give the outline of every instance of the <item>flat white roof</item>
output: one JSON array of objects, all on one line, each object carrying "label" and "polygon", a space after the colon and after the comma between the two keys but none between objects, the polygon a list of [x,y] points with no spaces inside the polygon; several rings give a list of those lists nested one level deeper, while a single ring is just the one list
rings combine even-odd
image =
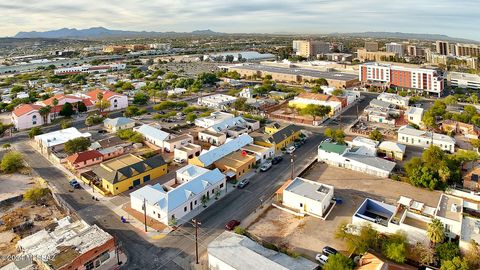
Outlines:
[{"label": "flat white roof", "polygon": [[285,188],[284,192],[290,192],[312,200],[320,202],[324,201],[328,193],[333,192],[334,187],[332,186],[313,181],[298,177],[297,177]]},{"label": "flat white roof", "polygon": [[63,144],[70,140],[81,137],[89,138],[92,135],[89,133],[81,133],[78,129],[74,127],[70,127],[70,128],[60,130],[48,133],[35,136],[34,138],[36,141],[40,141],[43,146],[50,147]]},{"label": "flat white roof", "polygon": [[[410,126],[406,125],[399,128],[398,132],[399,136],[401,134],[417,137],[428,138],[432,138],[432,132],[420,130],[418,130]],[[442,141],[448,143],[456,144],[455,143],[455,139],[449,136],[437,133],[433,133],[433,140]]]}]

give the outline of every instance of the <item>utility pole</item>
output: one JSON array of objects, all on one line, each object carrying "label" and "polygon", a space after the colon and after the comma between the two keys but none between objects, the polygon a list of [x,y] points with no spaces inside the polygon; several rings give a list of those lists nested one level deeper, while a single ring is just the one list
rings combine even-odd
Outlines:
[{"label": "utility pole", "polygon": [[146,206],[146,199],[144,198],[143,202],[144,218],[144,227],[146,233],[147,231],[147,221]]},{"label": "utility pole", "polygon": [[291,157],[291,180],[295,179],[294,178],[294,155],[292,152]]},{"label": "utility pole", "polygon": [[196,264],[199,264],[198,245],[198,227],[202,224],[198,222],[197,219],[192,219],[193,224],[194,222],[195,232],[195,246],[196,260]]}]

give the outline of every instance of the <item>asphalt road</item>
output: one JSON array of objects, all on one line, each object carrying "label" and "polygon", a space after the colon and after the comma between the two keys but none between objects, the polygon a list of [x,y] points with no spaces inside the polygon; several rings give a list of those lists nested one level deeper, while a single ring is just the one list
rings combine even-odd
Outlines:
[{"label": "asphalt road", "polygon": [[[63,173],[29,145],[25,137],[16,136],[8,139],[15,144],[16,149],[24,153],[27,162],[38,174],[56,188],[56,193],[62,198],[84,219],[91,224],[96,224],[117,238],[128,256],[128,262],[124,269],[182,269],[181,265],[187,267],[195,260],[194,228],[187,223],[174,232],[159,240],[149,240],[143,232],[128,224],[121,223],[118,216],[102,203],[92,199],[90,194],[82,189],[72,191],[68,183],[69,179]],[[232,219],[242,220],[255,211],[274,193],[291,174],[290,159],[287,155],[280,164],[275,165],[267,172],[259,173],[252,177],[248,186],[241,190],[236,190],[230,193],[205,210],[196,217],[202,224],[199,232],[199,254],[204,255],[207,245],[224,230],[224,224]],[[323,138],[322,132],[324,128],[305,128],[313,132],[305,144],[295,152],[295,171],[303,165],[308,163],[316,157],[317,147]],[[357,106],[354,106],[343,113],[337,123],[326,125],[338,127],[348,125],[357,118]],[[359,114],[375,95],[367,94],[365,99],[358,106]]]}]

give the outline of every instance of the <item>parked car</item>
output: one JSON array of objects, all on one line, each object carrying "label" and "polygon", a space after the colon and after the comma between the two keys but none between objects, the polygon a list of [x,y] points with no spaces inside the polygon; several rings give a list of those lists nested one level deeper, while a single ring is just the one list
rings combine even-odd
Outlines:
[{"label": "parked car", "polygon": [[237,184],[237,188],[241,189],[248,185],[249,184],[249,180],[248,179],[244,179],[242,180]]},{"label": "parked car", "polygon": [[286,149],[286,153],[291,154],[296,150],[295,146],[291,146]]},{"label": "parked car", "polygon": [[389,161],[395,162],[395,159],[394,159],[390,157],[386,156],[382,158]]},{"label": "parked car", "polygon": [[100,134],[104,134],[107,133],[107,130],[104,130],[103,129],[96,131]]},{"label": "parked car", "polygon": [[297,149],[301,147],[302,143],[299,141],[294,143],[294,147]]},{"label": "parked car", "polygon": [[322,250],[323,255],[324,255],[328,256],[337,254],[338,252],[337,250],[329,246],[325,246]]},{"label": "parked car", "polygon": [[270,162],[265,162],[265,163],[261,165],[260,170],[260,171],[265,172],[269,170],[272,166],[272,163]]},{"label": "parked car", "polygon": [[231,231],[232,230],[239,225],[240,225],[240,221],[236,220],[230,220],[225,226],[226,229]]},{"label": "parked car", "polygon": [[322,254],[317,254],[315,258],[319,263],[322,267],[323,266],[327,263],[328,259],[328,257],[326,255]]},{"label": "parked car", "polygon": [[283,159],[283,157],[281,156],[277,156],[272,159],[272,164],[276,164],[280,163]]},{"label": "parked car", "polygon": [[181,158],[175,158],[172,160],[176,163],[181,164],[184,162],[185,162],[185,160]]},{"label": "parked car", "polygon": [[76,179],[71,179],[73,180],[69,181],[70,186],[74,188],[75,189],[79,189],[80,187],[80,185]]}]

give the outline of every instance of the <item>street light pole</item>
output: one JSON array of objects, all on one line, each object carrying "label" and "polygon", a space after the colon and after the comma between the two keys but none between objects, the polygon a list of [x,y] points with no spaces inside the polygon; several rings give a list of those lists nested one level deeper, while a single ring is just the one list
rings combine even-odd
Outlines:
[{"label": "street light pole", "polygon": [[198,222],[197,219],[192,219],[193,224],[194,222],[195,232],[195,246],[196,260],[196,264],[199,264],[198,246],[198,227],[202,224]]},{"label": "street light pole", "polygon": [[291,180],[295,179],[294,178],[294,155],[292,152],[291,157]]},{"label": "street light pole", "polygon": [[144,227],[146,233],[147,231],[147,221],[146,206],[146,199],[144,198],[143,202],[144,218]]}]

